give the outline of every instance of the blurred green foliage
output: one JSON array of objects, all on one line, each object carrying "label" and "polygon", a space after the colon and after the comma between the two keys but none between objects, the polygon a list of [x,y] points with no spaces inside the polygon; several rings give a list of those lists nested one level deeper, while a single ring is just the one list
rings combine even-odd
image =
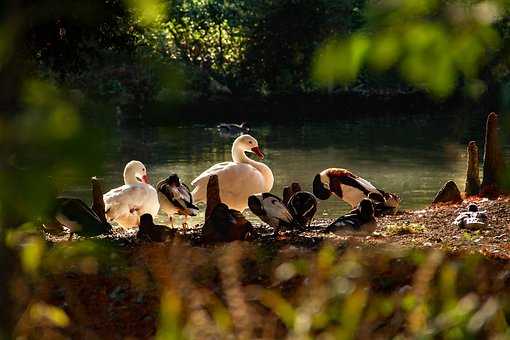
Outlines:
[{"label": "blurred green foliage", "polygon": [[397,1],[375,1],[368,4],[365,12],[366,24],[358,33],[331,41],[318,51],[315,62],[314,77],[322,84],[329,85],[333,83],[348,84],[356,80],[361,70],[366,67],[374,71],[384,72],[396,67],[404,79],[414,86],[429,91],[437,97],[445,97],[451,94],[459,85],[463,85],[467,94],[478,97],[485,92],[488,79],[483,79],[482,72],[491,60],[498,52],[503,50],[502,46],[506,41],[507,36],[497,29],[497,23],[506,19],[508,7],[505,1],[446,1],[426,0],[414,1],[401,0]]}]

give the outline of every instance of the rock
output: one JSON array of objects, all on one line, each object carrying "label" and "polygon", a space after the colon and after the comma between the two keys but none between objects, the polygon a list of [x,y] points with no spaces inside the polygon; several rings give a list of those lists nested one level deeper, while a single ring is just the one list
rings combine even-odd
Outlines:
[{"label": "rock", "polygon": [[467,164],[467,170],[466,177],[465,190],[466,196],[471,196],[479,194],[480,190],[479,165],[479,157],[478,148],[475,141],[471,141],[468,145],[467,150],[468,157]]},{"label": "rock", "polygon": [[481,194],[486,197],[496,197],[502,190],[502,184],[504,173],[504,164],[501,145],[499,141],[498,130],[498,115],[492,111],[488,116],[486,124],[485,147],[484,153],[483,176],[481,187]]},{"label": "rock", "polygon": [[451,180],[447,182],[444,185],[441,189],[436,195],[432,203],[434,204],[439,203],[458,203],[462,202],[462,198],[459,190],[455,182]]}]

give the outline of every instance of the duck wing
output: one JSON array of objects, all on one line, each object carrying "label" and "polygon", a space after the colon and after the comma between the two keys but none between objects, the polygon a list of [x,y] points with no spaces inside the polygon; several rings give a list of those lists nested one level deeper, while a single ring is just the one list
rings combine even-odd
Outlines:
[{"label": "duck wing", "polygon": [[167,183],[166,181],[162,181],[157,184],[157,191],[164,195],[165,198],[181,212],[186,211],[193,216],[195,213],[193,210],[198,210],[198,208],[192,203],[193,201],[189,188],[185,184],[181,183]]},{"label": "duck wing", "polygon": [[363,222],[359,215],[355,213],[350,213],[342,216],[328,226],[326,229],[327,232],[334,232],[342,230],[359,230]]}]

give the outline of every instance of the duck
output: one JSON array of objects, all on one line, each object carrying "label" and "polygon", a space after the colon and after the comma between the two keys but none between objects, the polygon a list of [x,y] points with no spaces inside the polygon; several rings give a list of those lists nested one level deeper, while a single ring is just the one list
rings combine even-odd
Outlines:
[{"label": "duck", "polygon": [[363,198],[360,202],[357,208],[354,209],[347,214],[339,218],[328,226],[326,229],[327,232],[333,232],[333,233],[345,231],[350,231],[366,233],[371,233],[376,229],[377,225],[376,220],[374,214],[374,210],[372,201],[367,198]]},{"label": "duck", "polygon": [[146,213],[156,216],[160,207],[157,190],[149,184],[147,170],[143,163],[136,160],[134,160],[127,163],[124,169],[124,185],[111,190],[102,196],[105,204],[105,213],[109,222],[114,221],[124,228],[138,227],[140,216]]},{"label": "duck", "polygon": [[69,239],[71,239],[75,233],[79,235],[88,236],[95,236],[112,233],[112,227],[109,223],[105,222],[84,202],[80,199],[72,197],[56,197],[53,216],[56,221],[70,230],[70,234]]},{"label": "duck", "polygon": [[251,130],[246,122],[242,122],[241,124],[227,123],[220,123],[217,127],[219,133],[223,136],[230,137],[236,136],[247,133]]},{"label": "duck", "polygon": [[253,228],[252,224],[247,220],[241,212],[229,208],[225,203],[219,203],[212,209],[211,214],[207,220],[206,220],[202,229],[202,233],[203,239],[207,242],[231,242],[237,240],[246,240]]},{"label": "duck", "polygon": [[321,200],[327,200],[333,194],[349,204],[353,208],[357,207],[361,200],[365,198],[372,193],[371,198],[376,202],[383,203],[379,207],[384,207],[394,211],[398,209],[400,202],[400,197],[395,194],[386,192],[377,188],[367,180],[355,174],[348,170],[340,168],[328,168],[316,175],[313,182],[313,192],[316,197]]},{"label": "duck", "polygon": [[202,236],[205,242],[229,242],[239,240],[244,240],[253,235],[253,226],[245,217],[241,212],[230,208],[221,201],[219,190],[219,183],[217,175],[213,175],[208,179],[207,190],[207,208],[205,214],[205,222],[202,231]]},{"label": "duck", "polygon": [[186,229],[188,216],[196,216],[198,212],[198,207],[193,204],[193,199],[188,186],[181,182],[177,174],[172,174],[165,179],[158,182],[156,188],[161,209],[168,215],[170,223],[173,227],[173,220],[172,216],[176,214],[183,215],[185,216],[185,221],[182,226]]},{"label": "duck", "polygon": [[151,214],[146,213],[140,216],[140,220],[139,229],[136,235],[138,239],[155,242],[165,242],[175,237],[175,231],[171,229],[164,225],[158,225],[154,224],[153,217]]},{"label": "duck", "polygon": [[195,178],[191,183],[194,188],[192,192],[193,202],[205,202],[207,195],[207,185],[209,178],[213,175],[217,175],[219,179],[220,187],[219,187],[222,200],[229,208],[242,212],[248,207],[248,200],[249,196],[259,193],[271,191],[274,181],[273,173],[269,167],[263,163],[251,159],[245,154],[248,152],[256,154],[261,160],[265,157],[259,147],[258,141],[250,135],[241,135],[234,140],[232,147],[232,161],[219,163],[214,165]]},{"label": "duck", "polygon": [[288,201],[287,206],[295,221],[302,227],[309,227],[314,216],[317,210],[318,204],[317,198],[312,193],[305,191],[298,191],[291,196]]},{"label": "duck", "polygon": [[270,193],[266,192],[264,193],[255,195],[251,195],[248,199],[248,205],[251,211],[263,221],[275,229],[275,234],[277,234],[281,228],[290,229],[297,224],[293,216],[287,207],[280,198]]},{"label": "duck", "polygon": [[488,217],[485,211],[481,211],[475,203],[469,204],[466,212],[461,212],[456,218],[453,223],[457,226],[461,228],[472,229],[476,230],[477,229],[483,229],[487,227],[488,221]]}]

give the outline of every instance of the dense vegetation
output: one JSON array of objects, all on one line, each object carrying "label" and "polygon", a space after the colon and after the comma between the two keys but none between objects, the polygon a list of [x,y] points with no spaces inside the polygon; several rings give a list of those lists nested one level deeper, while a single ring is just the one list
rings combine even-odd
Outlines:
[{"label": "dense vegetation", "polygon": [[85,6],[61,6],[58,2],[45,4],[44,11],[19,34],[25,38],[26,57],[33,61],[35,69],[44,77],[72,89],[80,89],[88,95],[111,101],[116,105],[135,104],[139,107],[155,101],[175,100],[177,94],[189,100],[210,94],[264,96],[288,94],[333,93],[346,90],[395,93],[400,91],[409,92],[415,88],[429,91],[434,97],[445,97],[456,91],[477,98],[498,89],[507,80],[508,66],[505,57],[509,30],[504,3],[494,2],[475,3],[460,1],[403,1],[388,5],[360,0],[334,1],[254,1],[238,0],[230,2],[198,0],[188,1],[110,1],[96,0]]},{"label": "dense vegetation", "polygon": [[[0,147],[3,156],[0,163],[0,279],[5,285],[0,291],[0,300],[5,307],[0,314],[0,338],[11,337],[20,319],[28,320],[28,330],[21,328],[22,334],[35,335],[41,324],[65,328],[70,321],[64,310],[51,304],[40,288],[51,265],[59,264],[63,257],[78,261],[55,273],[68,277],[69,272],[97,273],[101,266],[110,266],[112,257],[101,261],[101,244],[93,241],[82,243],[82,247],[67,246],[50,248],[38,234],[42,219],[50,209],[56,186],[71,185],[73,180],[98,171],[101,165],[100,134],[97,121],[83,118],[93,114],[100,120],[103,113],[131,110],[140,114],[147,105],[215,96],[248,96],[265,97],[285,94],[336,93],[344,91],[387,92],[422,90],[439,99],[461,92],[473,98],[495,95],[505,103],[508,99],[510,29],[505,1],[420,0],[368,1],[243,0],[227,1],[94,0],[86,1],[28,0],[7,0],[0,3]],[[501,314],[508,314],[507,291],[502,289],[486,290],[484,281],[470,281],[474,286],[455,293],[454,283],[459,265],[446,263],[438,279],[434,279],[443,256],[430,255],[433,269],[418,261],[412,303],[399,303],[400,296],[380,300],[382,314],[362,316],[356,306],[366,304],[371,297],[365,283],[343,278],[342,262],[329,255],[330,247],[318,255],[316,267],[327,275],[306,271],[300,277],[314,277],[314,287],[329,287],[348,282],[350,289],[342,294],[324,298],[320,303],[326,310],[339,308],[365,322],[403,308],[412,327],[390,333],[417,336],[449,331],[452,338],[509,332]],[[279,328],[304,337],[336,331],[353,333],[360,323],[330,318],[328,313],[317,314],[318,320],[309,320],[316,305],[311,299],[308,306],[299,306],[299,295],[289,303],[269,291],[265,306],[273,311]],[[162,294],[161,330],[172,327],[168,334],[181,334],[184,327],[193,325],[177,299],[167,299]],[[225,312],[226,301],[214,301],[220,317],[230,326],[237,316]],[[431,293],[444,291],[443,304],[427,300],[429,285]],[[308,316],[307,329],[300,328],[303,307]],[[482,328],[488,321],[498,325],[495,329]],[[263,275],[270,276],[276,269],[271,266]],[[290,267],[296,275],[300,262]],[[422,272],[427,280],[420,286]],[[494,307],[493,299],[503,301]],[[207,293],[216,292],[214,285]],[[404,284],[414,284],[409,278]]]}]

